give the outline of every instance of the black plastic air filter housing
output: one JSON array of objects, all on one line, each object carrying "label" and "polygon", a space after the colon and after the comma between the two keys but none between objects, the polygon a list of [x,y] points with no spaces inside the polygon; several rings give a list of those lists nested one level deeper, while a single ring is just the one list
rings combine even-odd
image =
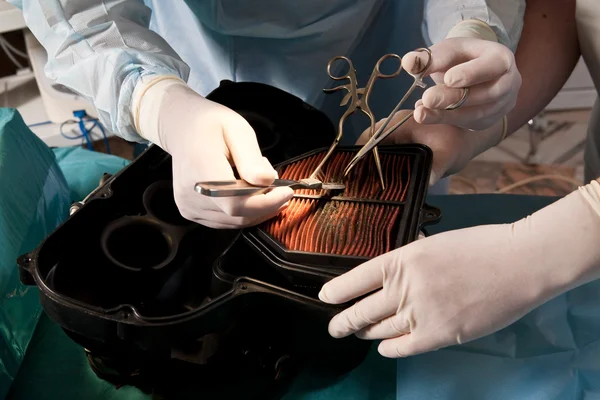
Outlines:
[{"label": "black plastic air filter housing", "polygon": [[[172,195],[172,168],[170,155],[152,145],[127,167],[104,181],[73,214],[35,249],[18,260],[22,283],[39,287],[41,302],[46,313],[76,342],[87,352],[91,367],[102,378],[118,384],[133,384],[147,391],[163,390],[170,399],[189,386],[199,385],[203,393],[226,390],[217,383],[224,378],[233,385],[264,380],[266,387],[282,380],[286,372],[299,368],[334,377],[354,369],[364,358],[372,343],[354,338],[334,339],[329,336],[327,326],[330,319],[347,306],[331,306],[319,301],[317,296],[319,284],[345,269],[330,270],[321,264],[316,280],[310,266],[294,271],[294,276],[310,283],[304,286],[290,279],[288,267],[274,269],[274,255],[264,251],[264,242],[248,240],[256,231],[213,230],[186,220],[179,214]],[[322,113],[288,93],[263,84],[225,82],[208,97],[241,113],[254,128],[264,154],[274,165],[330,145],[334,137],[334,126]],[[401,244],[413,240],[422,224],[432,220],[431,213],[424,219],[424,197],[431,164],[431,151],[423,146],[417,148],[408,146],[407,150],[422,154],[410,213],[415,217]],[[268,398],[264,391],[245,398]]]},{"label": "black plastic air filter housing", "polygon": [[206,97],[211,100],[224,105],[234,110],[245,118],[253,128],[257,136],[262,153],[274,165],[285,161],[320,147],[328,146],[333,142],[335,135],[335,130],[334,126],[327,116],[317,109],[293,95],[271,86],[253,82],[244,82],[234,83],[230,81],[222,81],[221,86]]}]

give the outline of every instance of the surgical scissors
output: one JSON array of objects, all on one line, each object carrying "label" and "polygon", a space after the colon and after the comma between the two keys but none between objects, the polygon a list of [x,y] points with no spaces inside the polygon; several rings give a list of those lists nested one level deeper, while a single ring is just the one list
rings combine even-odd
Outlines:
[{"label": "surgical scissors", "polygon": [[[327,66],[327,71],[330,78],[334,80],[341,80],[348,79],[349,83],[329,89],[324,89],[324,93],[332,93],[339,90],[345,90],[348,92],[341,101],[340,106],[344,106],[351,102],[346,111],[342,116],[339,121],[337,136],[326,154],[310,176],[311,179],[317,179],[318,174],[337,146],[343,136],[343,126],[346,119],[348,117],[358,110],[362,111],[370,119],[370,132],[369,137],[372,138],[375,132],[375,117],[368,104],[369,98],[376,80],[396,77],[401,73],[402,69],[401,58],[395,54],[386,54],[379,59],[375,66],[365,87],[358,88],[356,73],[354,66],[351,60],[343,56],[337,56],[331,59]],[[397,70],[390,74],[385,74],[381,72],[381,66],[383,62],[390,58],[395,58],[400,62]],[[348,65],[348,72],[340,76],[333,75],[331,71],[332,65],[338,60],[344,60]],[[375,161],[382,187],[385,188],[385,183],[378,151],[376,145],[372,148],[374,155]]]},{"label": "surgical scissors", "polygon": [[413,83],[406,93],[391,112],[384,123],[380,127],[377,131],[359,151],[347,166],[344,172],[344,177],[346,177],[354,166],[383,140],[396,129],[403,125],[407,120],[413,116],[414,111],[412,111],[390,129],[386,131],[385,130],[392,119],[399,110],[403,104],[416,88],[417,86],[423,89],[427,87],[427,85],[423,80],[427,73],[432,62],[432,54],[430,49],[426,48],[421,48],[414,50],[418,52],[426,52],[428,56],[428,61],[421,71],[417,73],[411,73],[407,71],[414,79]]}]

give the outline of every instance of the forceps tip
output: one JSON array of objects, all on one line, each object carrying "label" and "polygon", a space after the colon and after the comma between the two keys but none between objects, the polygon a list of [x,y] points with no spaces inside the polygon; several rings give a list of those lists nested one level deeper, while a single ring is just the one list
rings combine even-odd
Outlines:
[{"label": "forceps tip", "polygon": [[352,160],[347,166],[344,171],[343,176],[345,179],[349,174],[350,172],[356,164],[358,160],[359,159],[354,159],[356,160]]}]

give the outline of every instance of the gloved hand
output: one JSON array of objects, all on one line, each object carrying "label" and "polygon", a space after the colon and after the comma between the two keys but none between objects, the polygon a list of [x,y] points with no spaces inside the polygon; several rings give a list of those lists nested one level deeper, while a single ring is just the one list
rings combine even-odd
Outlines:
[{"label": "gloved hand", "polygon": [[333,337],[340,338],[355,333],[358,337],[369,340],[384,339],[379,346],[379,353],[387,357],[404,357],[467,342],[492,333],[507,326],[538,306],[564,292],[600,277],[600,183],[594,182],[526,218],[512,224],[481,226],[434,235],[373,259],[334,279],[323,286],[318,298],[327,303],[340,304],[369,293],[374,292],[334,317],[330,322],[329,331]]},{"label": "gloved hand", "polygon": [[[522,81],[512,51],[507,47],[498,43],[494,32],[482,21],[468,20],[460,23],[450,32],[447,38],[431,46],[432,60],[428,73],[437,85],[427,88],[416,105],[414,118],[419,124],[447,124],[474,130],[483,130],[489,128],[503,118],[515,105]],[[402,65],[405,70],[414,73],[420,72],[428,61],[428,54],[421,52],[410,52],[403,57]],[[465,93],[464,88],[469,89],[464,102],[458,109],[446,110],[446,108],[459,102]]]},{"label": "gloved hand", "polygon": [[266,158],[263,158],[254,131],[244,118],[232,110],[204,98],[188,87],[186,83],[174,77],[158,76],[138,84],[134,93],[132,109],[136,128],[140,135],[172,155],[174,197],[180,213],[187,219],[212,228],[231,229],[255,225],[277,215],[294,193],[290,188],[277,188],[267,193],[245,197],[211,198],[195,192],[194,187],[197,182],[236,179],[231,166],[235,166],[241,178],[252,184],[270,185],[278,175]]},{"label": "gloved hand", "polygon": [[[425,144],[433,150],[433,164],[429,184],[433,185],[446,176],[459,172],[477,155],[499,143],[503,135],[503,126],[502,121],[483,131],[477,132],[472,132],[467,129],[449,125],[428,125],[418,124],[411,117],[400,127],[383,140],[380,144],[397,144],[416,143]],[[399,110],[388,126],[391,127],[407,115],[411,111],[405,110]],[[369,139],[370,129],[366,129],[357,140],[357,145],[362,145]],[[376,123],[376,131],[385,120],[384,119]]]}]

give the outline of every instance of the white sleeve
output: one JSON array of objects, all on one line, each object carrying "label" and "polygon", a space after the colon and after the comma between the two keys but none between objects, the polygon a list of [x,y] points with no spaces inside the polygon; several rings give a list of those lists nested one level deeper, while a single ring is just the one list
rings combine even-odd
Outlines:
[{"label": "white sleeve", "polygon": [[109,130],[129,141],[144,141],[136,132],[130,110],[133,91],[141,78],[156,75],[174,75],[186,81],[189,75],[189,68],[162,37],[149,29],[151,10],[142,0],[113,0],[109,1],[79,0],[8,0],[14,5],[21,9],[28,27],[49,54],[45,72],[48,77],[78,93],[93,104],[97,110],[101,123]]},{"label": "white sleeve", "polygon": [[462,1],[448,0],[424,0],[423,36],[429,46],[444,39],[453,27],[459,22],[470,19],[477,19],[484,22],[490,26],[500,42],[515,52],[522,31],[525,8],[525,0],[466,0]]}]

